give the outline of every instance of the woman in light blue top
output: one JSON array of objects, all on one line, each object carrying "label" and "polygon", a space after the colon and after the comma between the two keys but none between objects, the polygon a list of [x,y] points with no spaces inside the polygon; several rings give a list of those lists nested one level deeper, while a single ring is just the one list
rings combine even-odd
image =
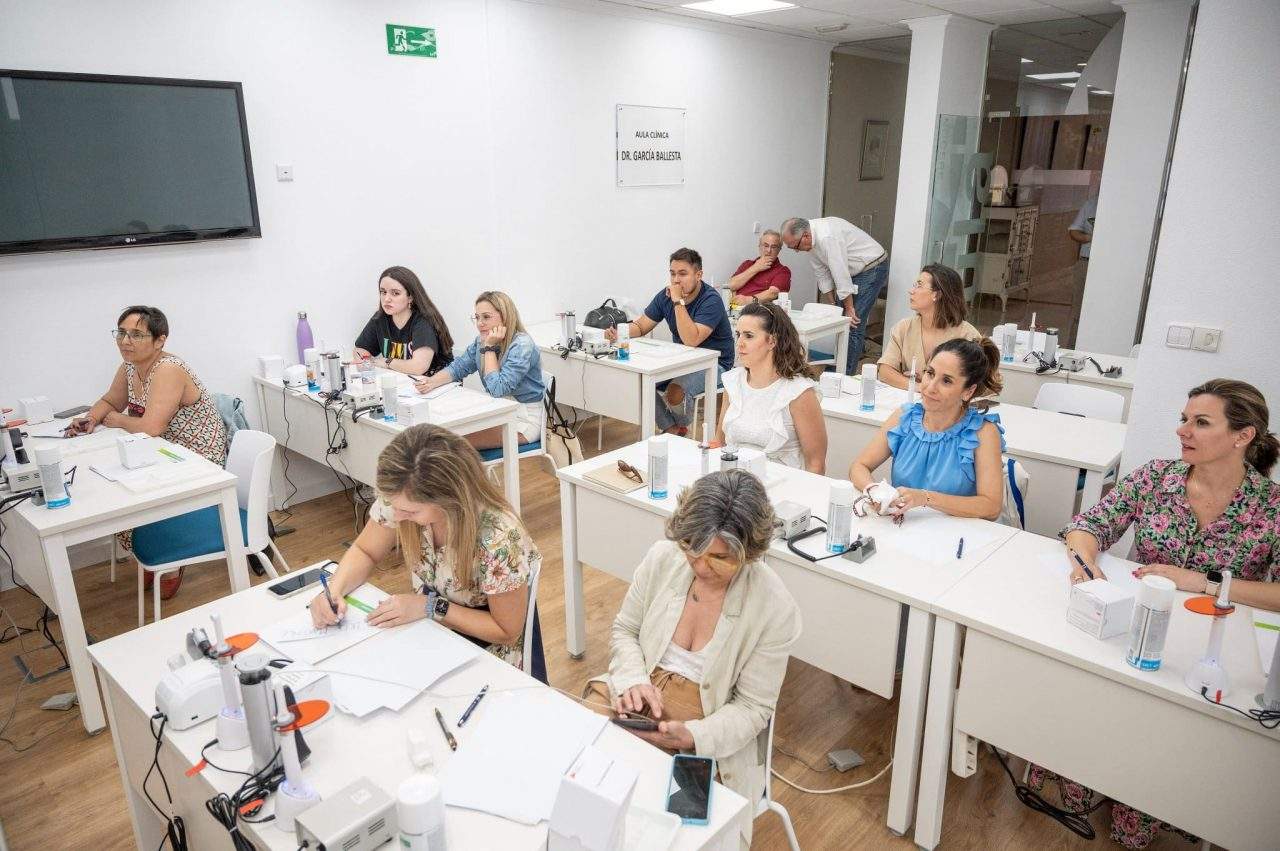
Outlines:
[{"label": "woman in light blue top", "polygon": [[998,415],[984,413],[969,406],[973,397],[997,394],[1003,385],[998,370],[1000,354],[992,341],[985,338],[978,342],[958,338],[938,345],[925,369],[919,390],[921,401],[896,411],[851,465],[850,480],[863,492],[874,482],[871,472],[892,456],[892,485],[899,491],[889,510],[898,516],[916,507],[929,507],[953,516],[998,519],[1003,505],[1002,455],[1004,441]]},{"label": "woman in light blue top", "polygon": [[[476,300],[474,318],[479,335],[465,351],[444,369],[415,383],[419,393],[425,393],[450,382],[461,382],[466,376],[479,371],[483,386],[491,396],[514,399],[522,405],[517,414],[518,439],[521,444],[541,440],[544,417],[543,399],[545,391],[539,350],[521,322],[516,306],[509,296],[499,290],[480,293]],[[502,427],[494,427],[466,435],[467,440],[479,450],[502,446]]]}]

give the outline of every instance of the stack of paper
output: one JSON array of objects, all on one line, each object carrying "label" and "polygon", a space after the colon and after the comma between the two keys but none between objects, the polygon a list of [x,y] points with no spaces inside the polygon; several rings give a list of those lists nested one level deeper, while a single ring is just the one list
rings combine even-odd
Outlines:
[{"label": "stack of paper", "polygon": [[[349,602],[354,599],[370,610],[388,595],[376,587],[366,584],[347,595],[349,603],[344,621],[345,628],[322,630],[315,630],[309,609],[303,608],[295,614],[264,629],[260,634],[261,639],[274,646],[288,657],[303,663],[314,665],[372,636],[376,630],[365,623],[366,613],[361,607]],[[303,639],[307,632],[311,634],[309,638]]]},{"label": "stack of paper", "polygon": [[528,825],[550,819],[562,777],[585,746],[592,744],[608,721],[548,688],[496,693],[489,698],[489,706],[441,773],[446,805],[487,812]]},{"label": "stack of paper", "polygon": [[921,560],[944,566],[958,564],[961,560],[956,555],[962,537],[964,541],[962,557],[974,554],[998,538],[1000,533],[996,527],[949,516],[930,508],[921,508],[908,511],[902,526],[897,529],[898,534],[886,535],[876,541],[882,548],[904,552]]}]

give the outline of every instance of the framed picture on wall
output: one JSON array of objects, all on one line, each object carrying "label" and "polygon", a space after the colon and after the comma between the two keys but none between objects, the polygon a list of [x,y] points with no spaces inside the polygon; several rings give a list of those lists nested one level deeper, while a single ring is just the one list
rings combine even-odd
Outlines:
[{"label": "framed picture on wall", "polygon": [[867,120],[864,122],[859,180],[883,180],[888,139],[889,121]]}]

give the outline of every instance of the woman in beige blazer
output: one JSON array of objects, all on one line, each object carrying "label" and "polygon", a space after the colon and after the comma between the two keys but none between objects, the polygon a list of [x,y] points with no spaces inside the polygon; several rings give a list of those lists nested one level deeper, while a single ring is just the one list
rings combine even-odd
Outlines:
[{"label": "woman in beige blazer", "polygon": [[966,306],[962,277],[955,270],[940,264],[930,264],[923,268],[908,293],[909,304],[914,314],[895,323],[886,339],[882,355],[878,362],[878,377],[880,381],[900,389],[907,389],[912,368],[922,371],[939,345],[953,339],[981,340],[982,336],[974,326],[965,320]]},{"label": "woman in beige blazer", "polygon": [[[609,675],[594,683],[598,694],[606,688],[615,713],[645,715],[660,721],[658,732],[635,732],[658,747],[716,758],[720,782],[744,796],[752,808],[763,792],[765,760],[756,742],[774,713],[792,645],[802,630],[798,607],[778,576],[761,560],[772,539],[774,514],[763,484],[748,472],[732,470],[705,475],[680,496],[678,507],[666,526],[667,541],[655,543],[637,569],[612,630]],[[742,839],[750,842],[749,821]]]}]

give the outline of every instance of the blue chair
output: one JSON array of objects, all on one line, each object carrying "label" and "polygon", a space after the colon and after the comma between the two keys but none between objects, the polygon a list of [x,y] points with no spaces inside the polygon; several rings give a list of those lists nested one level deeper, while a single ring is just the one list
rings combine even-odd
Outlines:
[{"label": "blue chair", "polygon": [[[158,621],[161,617],[160,596],[161,575],[181,569],[186,565],[226,558],[217,506],[213,506],[139,527],[134,530],[132,550],[138,564],[138,626],[145,623],[144,598],[144,570],[155,573],[153,588],[153,618]],[[236,486],[243,545],[248,553],[258,554],[272,579],[279,576],[268,552],[280,561],[287,573],[290,567],[269,537],[267,519],[271,472],[276,441],[270,434],[244,429],[235,432],[225,468],[238,477]]]},{"label": "blue chair", "polygon": [[[546,398],[544,394],[543,417],[542,421],[541,438],[527,443],[518,444],[518,458],[535,457],[543,458],[550,465],[552,474],[556,471],[555,461],[545,448],[547,443],[547,435],[546,430],[547,420],[545,408]],[[503,460],[503,450],[500,446],[491,448],[478,450],[483,466],[488,474],[492,475]],[[544,393],[551,393],[554,383],[554,375],[544,370],[542,376],[545,389]]]}]

